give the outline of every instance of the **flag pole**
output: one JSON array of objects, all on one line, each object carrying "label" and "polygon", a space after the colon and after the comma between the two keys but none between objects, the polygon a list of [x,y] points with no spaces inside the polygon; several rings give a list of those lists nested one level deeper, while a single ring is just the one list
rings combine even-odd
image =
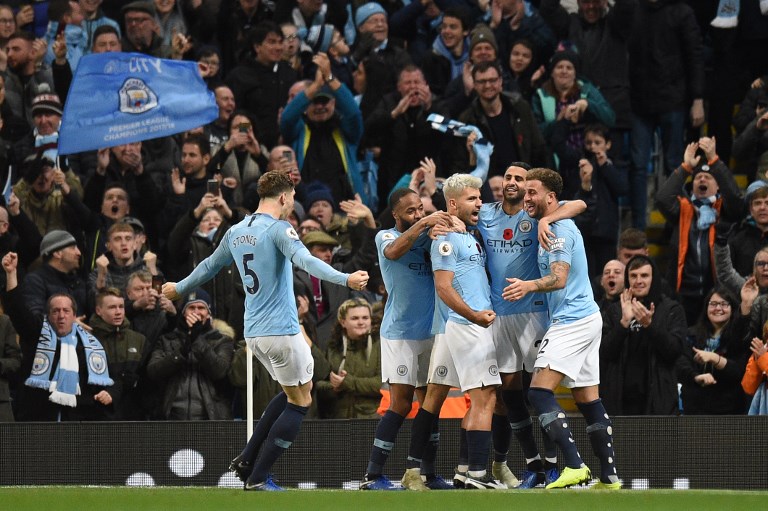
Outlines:
[{"label": "flag pole", "polygon": [[254,421],[253,410],[253,355],[249,345],[246,342],[246,380],[247,384],[246,401],[247,436],[246,441],[250,440],[253,433],[253,425]]}]

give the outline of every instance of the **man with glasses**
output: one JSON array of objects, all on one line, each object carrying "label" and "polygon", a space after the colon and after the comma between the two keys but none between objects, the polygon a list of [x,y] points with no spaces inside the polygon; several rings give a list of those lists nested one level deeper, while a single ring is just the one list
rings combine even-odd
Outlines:
[{"label": "man with glasses", "polygon": [[153,2],[143,1],[136,1],[125,5],[122,9],[124,20],[125,32],[122,44],[124,51],[143,53],[160,58],[170,58],[170,49],[156,33],[155,8]]},{"label": "man with glasses", "polygon": [[[501,70],[497,62],[480,62],[472,68],[472,78],[476,95],[469,107],[460,115],[459,120],[478,127],[485,138],[495,145],[489,169],[489,176],[503,176],[510,163],[516,161],[525,161],[533,167],[545,166],[548,161],[548,152],[543,138],[534,119],[530,105],[518,94],[502,92]],[[463,149],[461,158],[452,168],[468,168],[467,152]]]}]

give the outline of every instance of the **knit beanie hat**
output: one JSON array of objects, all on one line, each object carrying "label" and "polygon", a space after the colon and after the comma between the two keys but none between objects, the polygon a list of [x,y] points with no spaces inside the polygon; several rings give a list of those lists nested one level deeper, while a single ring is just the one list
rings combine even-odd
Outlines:
[{"label": "knit beanie hat", "polygon": [[59,96],[54,93],[41,93],[34,97],[31,106],[32,115],[47,113],[52,113],[60,116],[63,115],[63,108]]},{"label": "knit beanie hat", "polygon": [[327,24],[313,26],[308,29],[304,27],[298,30],[297,35],[308,45],[309,45],[313,53],[323,52],[324,53],[328,51],[331,45],[334,29],[333,25]]},{"label": "knit beanie hat", "polygon": [[375,14],[383,14],[387,17],[387,13],[381,5],[375,2],[370,2],[363,5],[358,8],[355,14],[355,27],[358,28],[370,17]]},{"label": "knit beanie hat", "polygon": [[562,61],[565,60],[569,61],[574,67],[575,71],[577,75],[579,74],[580,64],[580,59],[578,54],[574,51],[570,49],[564,49],[554,53],[550,60],[550,64],[549,68],[550,74],[557,64]]},{"label": "knit beanie hat", "polygon": [[56,251],[76,244],[76,241],[73,235],[66,231],[62,230],[54,230],[47,233],[43,238],[40,245],[40,254],[45,257],[49,256]]},{"label": "knit beanie hat", "polygon": [[201,303],[205,305],[209,311],[209,313],[213,314],[212,309],[212,305],[210,296],[203,288],[197,288],[185,295],[183,304],[181,310],[181,315],[183,316],[185,312],[187,307],[191,304],[196,303]]},{"label": "knit beanie hat", "polygon": [[469,52],[471,53],[474,47],[481,42],[486,42],[492,45],[495,51],[498,53],[498,45],[495,37],[490,27],[484,24],[479,24],[470,32],[470,37]]},{"label": "knit beanie hat", "polygon": [[332,208],[336,210],[336,204],[331,191],[328,186],[320,182],[313,182],[308,185],[305,192],[304,209],[308,212],[313,204],[318,201],[323,200],[331,204]]}]

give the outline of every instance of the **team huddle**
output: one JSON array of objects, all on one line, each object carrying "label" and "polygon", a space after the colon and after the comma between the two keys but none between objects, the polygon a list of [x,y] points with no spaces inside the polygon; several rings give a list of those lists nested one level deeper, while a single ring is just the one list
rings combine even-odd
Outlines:
[{"label": "team huddle", "polygon": [[[384,474],[384,466],[415,394],[421,405],[412,425],[411,441],[402,484],[407,490],[532,488],[539,485],[557,489],[590,482],[593,475],[580,456],[563,411],[552,393],[561,384],[571,389],[576,403],[585,418],[592,448],[602,467],[594,489],[618,489],[622,486],[616,473],[611,424],[599,397],[599,351],[602,320],[591,290],[583,241],[571,218],[587,208],[582,201],[558,203],[563,181],[556,172],[513,162],[503,177],[504,201],[483,205],[480,199],[481,179],[467,174],[454,174],[443,185],[448,211],[425,216],[419,195],[408,189],[396,189],[389,201],[397,227],[377,233],[376,240],[381,271],[388,293],[381,329],[382,380],[390,384],[391,405],[378,424],[362,489],[383,490],[396,488]],[[293,185],[278,172],[268,172],[258,181],[261,200],[258,210],[230,230],[216,251],[179,284],[167,283],[162,291],[171,299],[213,277],[220,268],[235,261],[246,289],[246,343],[285,390],[269,403],[244,451],[229,465],[251,490],[279,490],[268,470],[296,437],[311,400],[312,359],[307,344],[300,338],[298,323],[284,320],[297,315],[290,281],[292,263],[325,280],[360,290],[369,278],[364,271],[344,275],[311,256],[285,218],[293,206]],[[472,403],[461,424],[460,453],[452,485],[435,473],[440,409],[452,386],[468,394]],[[527,397],[538,416],[545,440],[543,460],[535,439],[522,385],[522,370],[533,373]],[[520,445],[528,466],[518,479],[506,465],[506,455],[513,432]],[[562,472],[557,469],[557,447],[565,460]],[[486,470],[493,445],[492,473]]]}]

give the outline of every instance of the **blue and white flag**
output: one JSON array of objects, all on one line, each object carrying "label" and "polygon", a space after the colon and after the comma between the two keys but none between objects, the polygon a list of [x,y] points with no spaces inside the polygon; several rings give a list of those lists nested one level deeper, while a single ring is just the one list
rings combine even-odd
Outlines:
[{"label": "blue and white flag", "polygon": [[218,110],[213,93],[207,87],[199,73],[196,62],[161,59],[142,54],[109,52],[84,56],[79,63],[65,104],[59,136],[59,154],[70,154],[167,136],[205,125],[218,117]]}]

